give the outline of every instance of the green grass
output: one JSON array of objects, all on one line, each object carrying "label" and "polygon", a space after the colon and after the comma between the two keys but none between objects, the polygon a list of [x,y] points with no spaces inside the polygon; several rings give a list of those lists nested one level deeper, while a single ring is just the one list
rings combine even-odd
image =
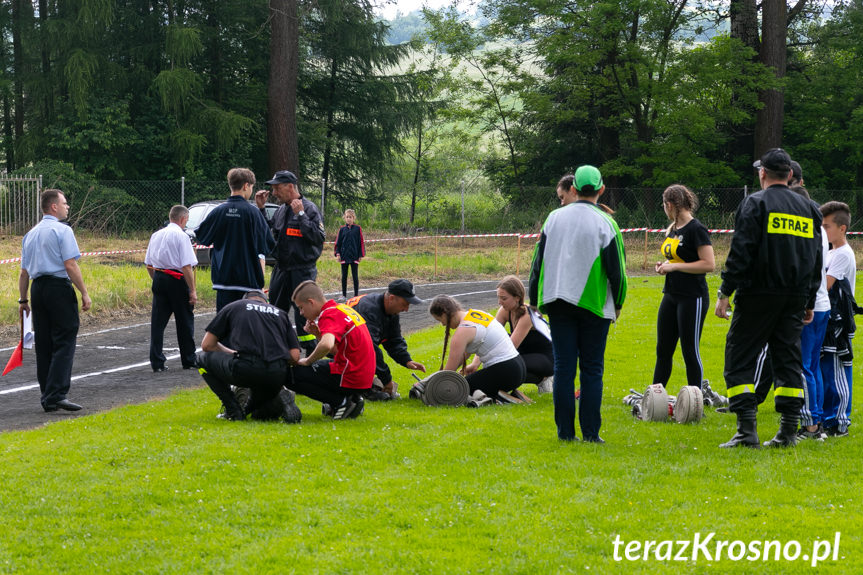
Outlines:
[{"label": "green grass", "polygon": [[[219,403],[208,389],[180,392],[160,401],[54,424],[36,430],[0,434],[0,572],[283,573],[800,573],[813,571],[806,562],[690,561],[614,562],[612,540],[683,540],[715,532],[714,540],[799,540],[806,554],[815,538],[830,539],[841,531],[840,560],[821,563],[823,572],[860,573],[863,566],[859,541],[862,448],[856,425],[848,438],[801,445],[792,450],[726,451],[716,448],[733,434],[735,418],[708,410],[706,419],[698,425],[652,424],[633,420],[620,400],[630,387],[643,389],[652,375],[660,280],[635,277],[620,323],[611,329],[607,354],[602,434],[607,445],[561,444],[556,439],[550,398],[526,389],[538,402],[529,406],[502,406],[479,409],[428,408],[413,400],[369,405],[361,419],[335,423],[320,416],[319,404],[301,398],[304,421],[299,425],[215,421]],[[726,322],[708,315],[701,349],[708,377],[720,391]],[[442,327],[411,335],[408,342],[415,358],[434,370],[440,362]],[[768,404],[758,417],[762,440],[771,437],[778,420]],[[669,390],[676,391],[684,382],[684,369],[678,354]],[[405,398],[412,379],[401,367],[394,372]]]}]

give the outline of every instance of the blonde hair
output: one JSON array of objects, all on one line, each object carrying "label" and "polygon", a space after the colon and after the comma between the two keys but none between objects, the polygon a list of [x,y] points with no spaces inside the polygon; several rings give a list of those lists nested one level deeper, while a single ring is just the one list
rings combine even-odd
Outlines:
[{"label": "blonde hair", "polygon": [[344,216],[351,215],[355,217],[356,219],[356,214],[354,210],[352,209],[346,209],[344,212]]},{"label": "blonde hair", "polygon": [[[440,369],[444,368],[447,353],[448,341],[450,337],[451,328],[449,324],[451,320],[459,311],[463,311],[463,308],[459,302],[450,296],[446,295],[438,295],[432,301],[429,307],[429,313],[434,317],[442,317],[446,318],[446,325]],[[466,364],[466,358],[462,362]]]}]

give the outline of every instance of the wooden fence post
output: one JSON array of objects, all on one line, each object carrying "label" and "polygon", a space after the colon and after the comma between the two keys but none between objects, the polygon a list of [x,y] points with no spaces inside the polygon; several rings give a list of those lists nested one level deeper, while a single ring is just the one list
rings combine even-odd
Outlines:
[{"label": "wooden fence post", "polygon": [[434,270],[433,277],[435,277],[436,279],[437,271],[438,249],[438,236],[435,236],[435,243],[434,264]]},{"label": "wooden fence post", "polygon": [[521,240],[521,236],[519,233],[518,238],[517,250],[516,265],[516,274],[514,274],[518,277],[519,276],[520,264],[520,260]]},{"label": "wooden fence post", "polygon": [[644,250],[644,262],[643,267],[645,270],[648,269],[648,231],[649,230],[645,229]]}]

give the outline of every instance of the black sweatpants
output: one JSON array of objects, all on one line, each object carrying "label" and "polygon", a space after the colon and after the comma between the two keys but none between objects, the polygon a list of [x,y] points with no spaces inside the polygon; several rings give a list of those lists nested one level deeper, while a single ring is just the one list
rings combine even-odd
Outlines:
[{"label": "black sweatpants", "polygon": [[316,347],[315,337],[305,332],[304,327],[306,319],[302,317],[297,306],[293,304],[292,299],[293,292],[300,283],[307,280],[316,280],[318,270],[313,266],[308,268],[294,269],[286,269],[277,264],[273,269],[271,277],[269,297],[270,303],[286,311],[293,308],[295,327],[300,345],[308,353]]},{"label": "black sweatpants", "polygon": [[495,398],[500,390],[509,392],[516,389],[524,382],[526,373],[525,366],[521,356],[516,357],[493,365],[488,367],[484,367],[466,377],[471,393],[479,389],[489,397]]},{"label": "black sweatpants", "polygon": [[292,376],[286,384],[290,390],[320,402],[329,404],[334,407],[340,405],[344,398],[365,390],[341,387],[341,374],[330,374],[330,360],[320,360],[309,366],[293,366],[292,371]]},{"label": "black sweatpants", "polygon": [[687,385],[701,387],[703,376],[703,366],[700,354],[700,340],[705,319],[709,306],[709,297],[705,295],[697,297],[688,297],[665,293],[659,307],[657,321],[656,363],[652,383],[660,383],[666,386],[671,375],[675,350],[679,340],[686,369]]},{"label": "black sweatpants", "polygon": [[359,287],[358,276],[358,262],[353,262],[349,263],[341,263],[341,277],[342,295],[347,298],[347,281],[348,267],[350,267],[353,281],[354,297],[358,296]]},{"label": "black sweatpants", "polygon": [[251,392],[248,405],[242,406],[248,414],[274,399],[289,379],[289,368],[287,360],[266,361],[259,357],[240,354],[236,355],[217,351],[215,352],[199,352],[196,357],[199,371],[207,384],[226,406],[236,402],[236,398],[230,388],[231,385],[248,388]]},{"label": "black sweatpants", "polygon": [[757,410],[755,388],[758,359],[764,348],[765,344],[769,344],[774,374],[774,398],[777,412],[790,415],[798,414],[804,402],[802,357],[800,340],[803,324],[805,297],[800,295],[755,295],[745,294],[735,298],[735,310],[726,340],[724,377],[727,385],[730,411],[737,413]]},{"label": "black sweatpants", "polygon": [[78,301],[70,279],[50,276],[41,276],[33,280],[31,288],[31,309],[33,321],[34,341],[36,356],[37,378],[41,392],[41,403],[43,408],[51,406],[67,398],[71,382],[71,374],[79,326]]},{"label": "black sweatpants", "polygon": [[164,367],[166,359],[163,350],[164,332],[171,315],[175,317],[176,331],[182,366],[186,368],[195,366],[194,315],[193,309],[189,304],[189,289],[184,279],[178,279],[160,271],[156,271],[153,278],[152,289],[153,296],[151,316],[150,348],[149,355],[151,367],[155,370]]}]

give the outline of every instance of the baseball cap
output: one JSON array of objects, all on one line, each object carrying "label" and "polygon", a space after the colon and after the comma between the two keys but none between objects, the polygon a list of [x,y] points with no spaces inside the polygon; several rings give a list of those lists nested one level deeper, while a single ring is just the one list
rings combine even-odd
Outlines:
[{"label": "baseball cap", "polygon": [[592,186],[593,192],[598,192],[603,185],[602,178],[600,172],[596,167],[589,165],[582,165],[576,171],[574,177],[575,188],[580,191],[586,186]]},{"label": "baseball cap", "polygon": [[767,151],[761,158],[753,163],[753,167],[757,169],[762,167],[768,170],[779,172],[788,172],[791,168],[791,160],[789,154],[784,150],[780,148],[774,148]]},{"label": "baseball cap", "polygon": [[277,171],[271,180],[264,182],[269,185],[282,184],[297,184],[298,180],[293,172],[286,170],[281,171]]},{"label": "baseball cap", "polygon": [[391,294],[404,298],[409,304],[418,304],[422,303],[422,299],[418,298],[415,294],[413,285],[408,279],[398,279],[391,282],[388,286],[387,291]]},{"label": "baseball cap", "polygon": [[800,182],[803,178],[802,169],[799,163],[793,160],[792,159],[790,163],[792,172],[792,180],[796,182]]}]

